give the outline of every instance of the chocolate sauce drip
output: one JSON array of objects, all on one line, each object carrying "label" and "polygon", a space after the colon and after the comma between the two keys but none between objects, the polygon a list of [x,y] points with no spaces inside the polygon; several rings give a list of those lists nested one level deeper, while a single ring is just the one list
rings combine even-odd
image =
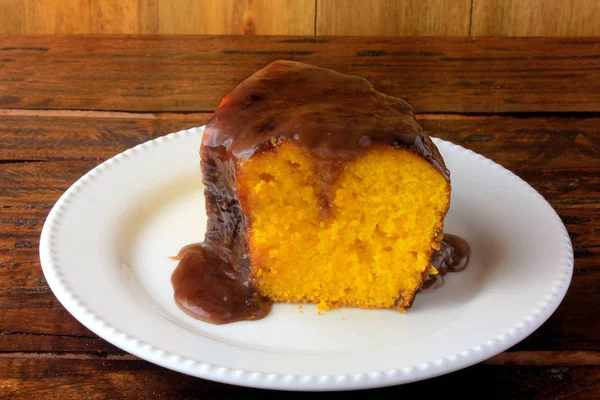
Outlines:
[{"label": "chocolate sauce drip", "polygon": [[363,78],[342,74],[329,70],[291,61],[279,61],[270,64],[244,81],[225,97],[206,126],[200,153],[208,221],[204,243],[185,247],[180,254],[180,262],[172,277],[176,302],[184,311],[197,318],[214,323],[222,323],[265,317],[271,306],[271,302],[261,297],[252,289],[246,235],[249,223],[243,210],[244,199],[240,200],[237,190],[237,172],[239,167],[256,153],[268,151],[285,142],[289,142],[307,153],[313,161],[320,181],[323,215],[327,216],[333,201],[333,187],[348,161],[362,153],[370,146],[399,146],[414,152],[428,161],[450,182],[450,175],[436,146],[415,120],[413,109],[405,101],[375,91],[371,84]]},{"label": "chocolate sauce drip", "polygon": [[254,290],[248,286],[247,281],[228,261],[223,259],[213,252],[210,246],[201,243],[186,246],[182,249],[177,257],[180,261],[171,278],[172,284],[175,289],[175,301],[181,309],[192,317],[215,324],[222,324],[245,320],[259,320],[268,314],[272,306],[272,302],[261,296]]},{"label": "chocolate sauce drip", "polygon": [[470,248],[467,242],[462,238],[458,236],[450,234],[445,234],[440,244],[440,249],[433,253],[431,259],[431,264],[438,270],[438,274],[432,276],[424,282],[420,290],[423,291],[435,289],[441,286],[444,281],[443,277],[449,272],[458,272],[464,270],[469,263],[470,257]]},{"label": "chocolate sauce drip", "polygon": [[262,318],[267,315],[273,302],[260,296],[249,284],[249,276],[250,266],[245,244],[246,219],[237,196],[235,182],[235,161],[223,146],[203,149],[201,157],[206,208],[208,220],[204,243],[189,245],[183,248],[177,257],[180,261],[170,280],[175,290],[175,301],[182,310],[195,318],[216,324],[228,323],[243,320],[254,320]]}]

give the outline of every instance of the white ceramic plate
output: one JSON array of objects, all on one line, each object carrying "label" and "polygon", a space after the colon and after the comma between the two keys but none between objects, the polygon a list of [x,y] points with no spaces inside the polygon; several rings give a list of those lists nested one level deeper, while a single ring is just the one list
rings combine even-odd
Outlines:
[{"label": "white ceramic plate", "polygon": [[180,311],[174,303],[170,275],[177,263],[169,259],[184,245],[204,239],[205,213],[198,153],[203,127],[171,134],[135,147],[103,163],[76,182],[56,203],[45,223],[41,236],[40,255],[45,277],[58,299],[79,321],[101,337],[128,352],[159,365],[194,376],[244,386],[292,390],[342,390],[386,386],[430,378],[475,364],[507,349],[533,332],[553,313],[566,293],[573,272],[572,244],[561,220],[543,197],[515,175],[482,156],[448,142],[435,140],[452,173],[452,200],[444,231],[464,236],[472,247],[472,262],[466,271],[448,275],[442,288],[418,295],[413,308],[404,314],[389,310],[340,309],[319,316],[314,305],[304,305],[301,313],[297,305],[277,304],[267,319],[217,326],[197,321]]}]

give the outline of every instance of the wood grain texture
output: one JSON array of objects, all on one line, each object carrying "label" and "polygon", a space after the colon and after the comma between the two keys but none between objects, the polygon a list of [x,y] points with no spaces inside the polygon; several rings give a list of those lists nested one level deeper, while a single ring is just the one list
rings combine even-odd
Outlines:
[{"label": "wood grain texture", "polygon": [[[76,398],[97,399],[146,398],[189,399],[206,398],[217,399],[246,398],[255,394],[264,399],[281,399],[282,392],[243,388],[216,383],[179,374],[139,360],[122,360],[111,358],[84,359],[1,357],[0,364],[0,387],[12,399],[55,399]],[[485,366],[463,370],[431,380],[394,387],[357,392],[311,393],[310,398],[344,399],[371,395],[380,398],[396,398],[400,396],[410,398],[436,398],[452,395],[459,395],[463,398],[476,399],[529,399],[534,398],[549,399],[554,398],[567,399],[597,399],[600,377],[600,367],[594,366],[509,367],[497,366]],[[283,395],[291,399],[306,399],[306,393],[288,392]],[[480,388],[488,388],[484,393]]]},{"label": "wood grain texture", "polygon": [[81,34],[91,32],[91,23],[90,2],[86,0],[20,0],[22,6],[21,10],[22,12],[21,19],[23,22],[22,33],[49,34]]},{"label": "wood grain texture", "polygon": [[315,0],[133,0],[0,0],[0,33],[13,34],[152,34],[160,33],[171,34],[221,34],[313,35],[315,31]]},{"label": "wood grain texture", "polygon": [[[28,205],[38,206],[52,204],[59,198],[66,189],[80,177],[100,163],[86,159],[85,161],[43,162],[28,162],[0,164],[0,204],[5,207]],[[3,241],[0,245],[1,252],[7,243]],[[28,246],[28,242],[20,242],[21,246]]]},{"label": "wood grain texture", "polygon": [[24,13],[25,15],[23,4],[21,0],[0,0],[0,33],[11,34],[21,34],[25,33]]},{"label": "wood grain texture", "polygon": [[315,0],[224,0],[184,0],[180,1],[164,0],[159,0],[159,32],[167,34],[228,34],[239,35],[243,34],[280,35],[314,35],[315,15]]},{"label": "wood grain texture", "polygon": [[559,1],[533,0],[473,0],[473,10],[471,35],[476,36],[592,36],[600,34],[600,2],[593,0],[563,0]]},{"label": "wood grain texture", "polygon": [[159,4],[159,0],[138,0],[139,7],[137,11],[138,17],[138,30],[140,31],[135,33],[152,34],[159,34],[159,21],[160,17]]},{"label": "wood grain texture", "polygon": [[139,114],[97,112],[25,111],[0,110],[0,160],[22,160],[33,161],[56,160],[104,160],[118,153],[143,142],[173,132],[205,124],[210,117],[211,113],[185,114]]},{"label": "wood grain texture", "polygon": [[5,7],[3,3],[11,0],[0,0],[4,11],[13,14],[13,26],[0,24],[0,33],[45,34],[85,34],[96,33],[119,34],[137,34],[158,33],[158,0],[126,0],[122,1],[106,0],[95,1],[83,0],[19,0]]},{"label": "wood grain texture", "polygon": [[37,34],[86,34],[95,33],[118,34],[150,34],[158,32],[158,0],[93,1],[83,0],[21,0],[24,24],[22,33]]},{"label": "wood grain texture", "polygon": [[317,35],[359,36],[385,35],[390,36],[426,36],[430,35],[443,36],[469,36],[471,0],[422,0],[416,1],[394,0],[373,0],[369,1],[357,0],[322,0],[317,2],[317,24],[316,31]]},{"label": "wood grain texture", "polygon": [[584,38],[576,40],[540,38],[487,38],[475,39],[453,38],[319,38],[276,37],[164,36],[160,37],[68,36],[17,37],[5,36],[0,39],[0,108],[208,112],[213,110],[225,94],[258,69],[277,59],[294,59],[365,77],[380,91],[404,98],[420,112],[502,113],[507,112],[600,112],[600,38]]},{"label": "wood grain texture", "polygon": [[140,20],[140,4],[139,0],[131,0],[127,1],[120,1],[116,2],[106,1],[95,1],[89,2],[90,18],[90,33],[136,33],[141,31],[139,24]]}]

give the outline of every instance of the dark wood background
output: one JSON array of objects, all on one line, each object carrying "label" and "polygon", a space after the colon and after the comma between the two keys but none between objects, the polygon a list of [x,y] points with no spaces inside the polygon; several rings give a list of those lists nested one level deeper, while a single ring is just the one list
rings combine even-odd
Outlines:
[{"label": "dark wood background", "polygon": [[[426,397],[456,395],[469,398],[542,398],[581,399],[600,398],[600,249],[600,38],[455,38],[315,37],[79,36],[0,36],[0,398],[45,399],[86,398],[229,398],[254,394],[276,399],[281,393],[248,389],[210,382],[169,371],[127,354],[94,335],[75,320],[55,299],[42,274],[38,254],[40,229],[52,205],[75,180],[102,161],[137,144],[174,131],[204,124],[224,94],[245,78],[270,61],[281,58],[298,60],[368,77],[378,90],[407,99],[418,111],[418,119],[428,132],[483,154],[524,178],[552,204],[566,225],[575,247],[575,271],[572,283],[562,305],[541,328],[513,348],[478,365],[432,380],[358,394],[392,397]],[[320,395],[344,398],[349,393]]]}]

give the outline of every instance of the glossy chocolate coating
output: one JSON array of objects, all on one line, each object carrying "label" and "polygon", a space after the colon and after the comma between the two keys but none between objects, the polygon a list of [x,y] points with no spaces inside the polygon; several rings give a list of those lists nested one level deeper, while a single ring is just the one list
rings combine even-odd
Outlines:
[{"label": "glossy chocolate coating", "polygon": [[258,151],[272,148],[285,140],[292,140],[296,146],[304,149],[317,159],[326,162],[346,161],[374,143],[402,146],[415,152],[426,159],[449,180],[449,173],[440,154],[428,135],[424,134],[414,117],[414,110],[405,101],[377,92],[366,79],[292,61],[278,61],[270,64],[244,81],[224,98],[207,125],[202,148],[223,146],[239,163],[243,163]]},{"label": "glossy chocolate coating", "polygon": [[403,100],[377,92],[367,80],[298,62],[278,61],[270,64],[241,83],[224,98],[206,127],[200,151],[208,222],[204,243],[183,248],[179,256],[180,262],[172,277],[176,301],[185,312],[200,319],[214,323],[224,323],[264,317],[270,308],[270,302],[255,292],[250,281],[250,262],[247,251],[247,237],[248,221],[237,194],[236,175],[238,168],[257,152],[269,151],[285,141],[291,141],[297,147],[307,152],[315,162],[320,183],[324,214],[333,202],[331,188],[348,161],[365,151],[370,146],[400,146],[416,153],[428,161],[449,181],[449,173],[437,148],[415,120],[413,109]]},{"label": "glossy chocolate coating", "polygon": [[420,290],[424,291],[438,288],[443,284],[445,275],[449,272],[459,272],[465,269],[469,263],[471,252],[470,247],[464,239],[458,236],[450,234],[445,234],[440,244],[440,249],[433,253],[431,259],[431,264],[437,269],[438,273],[425,281]]}]

